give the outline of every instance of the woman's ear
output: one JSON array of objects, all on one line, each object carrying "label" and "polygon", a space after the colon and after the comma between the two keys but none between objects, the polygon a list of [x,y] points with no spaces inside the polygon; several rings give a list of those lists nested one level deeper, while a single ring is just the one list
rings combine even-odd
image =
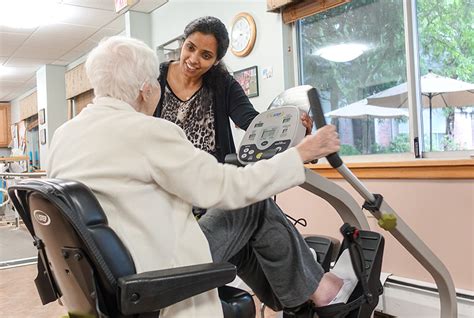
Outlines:
[{"label": "woman's ear", "polygon": [[143,100],[146,101],[151,97],[152,89],[150,84],[148,83],[144,83],[140,89],[140,93],[142,97]]}]

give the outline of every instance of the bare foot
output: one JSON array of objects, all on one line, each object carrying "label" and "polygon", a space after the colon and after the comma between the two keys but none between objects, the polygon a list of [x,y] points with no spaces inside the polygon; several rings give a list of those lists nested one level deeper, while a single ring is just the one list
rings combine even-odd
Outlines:
[{"label": "bare foot", "polygon": [[318,287],[311,297],[310,299],[313,301],[316,307],[326,306],[334,299],[343,285],[343,280],[331,272],[328,272],[323,275]]}]

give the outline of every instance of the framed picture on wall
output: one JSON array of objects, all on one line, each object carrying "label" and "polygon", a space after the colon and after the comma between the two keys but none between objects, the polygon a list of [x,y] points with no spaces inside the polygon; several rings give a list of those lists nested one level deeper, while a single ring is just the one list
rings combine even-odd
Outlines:
[{"label": "framed picture on wall", "polygon": [[245,93],[249,98],[259,96],[258,83],[258,69],[256,65],[251,67],[236,71],[234,71],[233,75],[235,79],[242,87]]},{"label": "framed picture on wall", "polygon": [[45,109],[43,108],[44,109],[40,109],[38,114],[38,118],[39,122],[40,125],[45,124]]},{"label": "framed picture on wall", "polygon": [[40,130],[40,142],[42,145],[46,144],[46,129],[44,128]]}]

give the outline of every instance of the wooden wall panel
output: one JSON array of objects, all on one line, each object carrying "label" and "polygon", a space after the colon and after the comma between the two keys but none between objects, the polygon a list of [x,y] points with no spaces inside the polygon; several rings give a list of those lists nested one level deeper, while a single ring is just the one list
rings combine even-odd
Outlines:
[{"label": "wooden wall panel", "polygon": [[75,108],[75,115],[79,114],[88,104],[92,103],[94,96],[93,90],[91,89],[79,95],[74,98]]},{"label": "wooden wall panel", "polygon": [[92,88],[86,74],[84,64],[84,62],[76,67],[70,70],[65,74],[66,91],[66,98],[69,99],[74,97],[91,89]]},{"label": "wooden wall panel", "polygon": [[20,120],[23,120],[27,118],[37,114],[38,110],[37,93],[36,91],[19,101],[20,113]]},{"label": "wooden wall panel", "polygon": [[306,17],[331,9],[340,5],[350,2],[352,0],[305,0],[305,1],[292,4],[285,6],[282,14],[283,22],[287,24]]}]

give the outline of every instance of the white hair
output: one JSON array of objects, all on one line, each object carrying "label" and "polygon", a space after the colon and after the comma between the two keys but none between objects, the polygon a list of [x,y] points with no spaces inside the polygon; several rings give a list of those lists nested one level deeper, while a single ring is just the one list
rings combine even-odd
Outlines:
[{"label": "white hair", "polygon": [[118,99],[133,105],[138,96],[143,84],[148,83],[154,85],[158,85],[157,79],[159,75],[159,63],[156,54],[143,42],[136,39],[120,36],[114,36],[102,40],[90,53],[85,64],[86,73],[93,88],[96,98],[106,96]]}]

